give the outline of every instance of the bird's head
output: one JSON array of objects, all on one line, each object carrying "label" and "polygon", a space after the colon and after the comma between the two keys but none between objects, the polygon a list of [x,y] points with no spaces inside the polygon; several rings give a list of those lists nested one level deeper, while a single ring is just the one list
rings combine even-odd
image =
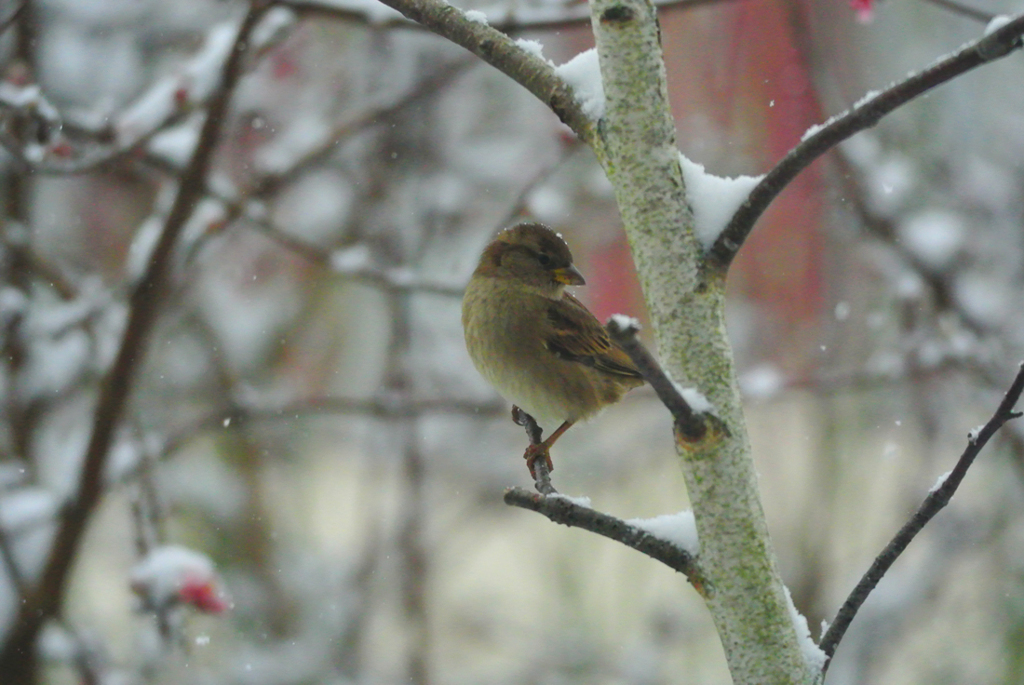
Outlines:
[{"label": "bird's head", "polygon": [[559,297],[566,285],[585,285],[585,279],[573,264],[573,258],[568,246],[562,237],[543,224],[526,222],[502,231],[492,243],[484,250],[476,274],[488,277],[513,280],[548,297]]}]

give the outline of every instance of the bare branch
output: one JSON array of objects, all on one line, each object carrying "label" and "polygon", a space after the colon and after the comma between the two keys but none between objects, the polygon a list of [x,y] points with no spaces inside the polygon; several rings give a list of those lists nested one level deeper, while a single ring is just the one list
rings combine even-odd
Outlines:
[{"label": "bare branch", "polygon": [[558,159],[549,165],[537,171],[520,190],[504,219],[498,225],[497,230],[508,226],[516,222],[517,218],[521,217],[526,210],[527,198],[532,191],[542,185],[549,179],[579,150],[583,149],[582,144],[576,139],[563,144]]},{"label": "bare branch", "polygon": [[634,320],[619,316],[612,316],[606,324],[606,328],[612,338],[630,357],[641,373],[645,381],[651,385],[661,401],[673,416],[678,431],[690,441],[697,441],[704,438],[708,427],[706,423],[707,414],[696,412],[682,395],[679,389],[667,375],[656,360],[640,341],[637,335],[639,331],[639,324]]},{"label": "bare branch", "polygon": [[877,557],[839,610],[838,614],[821,641],[820,646],[830,660],[854,617],[873,589],[914,538],[933,517],[949,503],[976,457],[992,437],[1005,423],[1023,415],[1013,410],[1024,389],[1024,363],[1022,363],[1014,380],[992,418],[976,432],[969,433],[968,444],[955,466],[939,486],[930,492],[919,508]]},{"label": "bare branch", "polygon": [[1024,31],[1024,15],[1018,15],[1003,26],[972,42],[928,68],[878,93],[870,94],[845,113],[834,117],[789,152],[758,184],[732,218],[707,255],[707,266],[713,269],[725,270],[753,229],[755,223],[779,193],[808,165],[836,145],[858,132],[874,126],[882,117],[920,95],[972,69],[1006,56],[1021,46],[1021,35]]},{"label": "bare branch", "polygon": [[506,504],[540,513],[556,523],[590,531],[621,543],[654,559],[685,575],[690,583],[705,597],[714,591],[706,582],[697,558],[687,551],[622,520],[577,503],[566,497],[558,494],[547,496],[531,492],[523,488],[514,487],[505,491],[504,500]]}]

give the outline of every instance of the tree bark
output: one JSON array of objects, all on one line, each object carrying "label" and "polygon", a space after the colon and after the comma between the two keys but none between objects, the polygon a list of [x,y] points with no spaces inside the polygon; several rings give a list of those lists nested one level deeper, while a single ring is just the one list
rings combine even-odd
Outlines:
[{"label": "tree bark", "polygon": [[687,202],[669,100],[655,7],[647,0],[593,0],[591,10],[606,99],[605,113],[598,127],[597,154],[614,188],[655,332],[662,364],[676,380],[693,386],[707,397],[726,430],[709,430],[702,440],[690,443],[677,432],[676,442],[694,511],[701,545],[700,562],[705,571],[707,605],[716,623],[734,683],[811,683],[820,676],[804,659],[792,620],[761,504],[729,341],[724,327],[725,271],[708,267],[703,249],[694,232],[693,216]]}]

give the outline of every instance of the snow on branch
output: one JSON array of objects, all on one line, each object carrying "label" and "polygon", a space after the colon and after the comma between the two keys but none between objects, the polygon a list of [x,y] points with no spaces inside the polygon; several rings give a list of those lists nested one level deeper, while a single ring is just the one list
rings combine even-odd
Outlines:
[{"label": "snow on branch", "polygon": [[[1024,363],[1022,363],[1014,380],[991,419],[982,426],[970,432],[966,447],[954,468],[934,485],[918,509],[880,553],[841,607],[835,619],[821,640],[820,647],[830,660],[850,624],[869,595],[897,559],[928,522],[949,503],[976,457],[1000,428],[1009,421],[1024,415],[1014,409],[1024,389]],[[827,661],[823,670],[829,665]]]},{"label": "snow on branch", "polygon": [[702,596],[709,597],[715,590],[707,583],[697,557],[689,550],[652,532],[642,523],[635,521],[626,521],[590,508],[583,502],[557,494],[547,495],[531,492],[523,488],[514,487],[505,490],[504,499],[506,504],[540,513],[555,523],[590,531],[621,543],[654,559],[685,575],[690,583]]},{"label": "snow on branch", "polygon": [[583,110],[572,89],[556,73],[551,63],[525,49],[503,33],[488,25],[468,18],[463,11],[442,0],[384,0],[385,4],[443,37],[467,49],[523,86],[546,105],[585,142],[595,137],[596,125]]},{"label": "snow on branch", "polygon": [[130,587],[139,596],[147,610],[154,611],[173,605],[189,605],[201,612],[217,614],[225,611],[231,605],[227,593],[213,563],[205,554],[177,545],[165,545],[152,549],[130,572]]},{"label": "snow on branch", "polygon": [[661,401],[674,417],[677,431],[687,440],[694,442],[704,439],[709,428],[725,432],[726,428],[713,414],[713,407],[700,392],[692,388],[682,388],[669,377],[654,357],[638,339],[639,324],[636,320],[622,315],[613,315],[606,324],[606,328],[612,338],[630,357],[641,373],[645,381],[651,385]]},{"label": "snow on branch", "polygon": [[927,68],[879,92],[869,94],[843,114],[833,117],[820,126],[812,128],[808,135],[794,148],[756,185],[715,242],[708,255],[708,262],[713,268],[726,269],[753,229],[755,223],[779,193],[808,165],[842,141],[861,131],[874,126],[882,117],[924,93],[970,70],[1006,56],[1022,46],[1021,37],[1024,32],[1024,14],[1017,16]]},{"label": "snow on branch", "polygon": [[[199,121],[188,122],[188,116],[204,107],[221,88],[223,67],[237,43],[238,21],[226,21],[213,26],[207,31],[202,47],[176,70],[151,84],[146,91],[121,111],[111,116],[109,124],[97,129],[66,125],[57,109],[49,103],[37,84],[18,86],[8,82],[0,82],[0,115],[6,122],[0,129],[0,143],[21,165],[35,173],[58,175],[78,174],[105,165],[129,154],[175,124],[183,124],[169,135],[156,141],[153,153],[170,159],[188,161],[199,138]],[[294,23],[294,14],[284,8],[277,7],[262,11],[268,19],[254,29],[251,51],[259,51],[272,44]],[[10,132],[19,128],[23,133],[17,137]],[[12,121],[31,125],[11,127]]]},{"label": "snow on branch", "polygon": [[741,176],[730,178],[716,176],[706,171],[704,166],[689,159],[680,152],[680,162],[689,201],[694,213],[695,232],[705,250],[710,249],[733,215],[762,177]]}]

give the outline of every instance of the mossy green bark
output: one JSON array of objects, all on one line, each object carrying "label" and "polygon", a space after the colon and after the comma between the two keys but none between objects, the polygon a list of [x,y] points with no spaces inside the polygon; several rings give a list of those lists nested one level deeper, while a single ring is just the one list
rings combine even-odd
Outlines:
[{"label": "mossy green bark", "polygon": [[706,269],[703,248],[695,236],[678,157],[674,123],[670,110],[656,14],[651,2],[643,0],[593,0],[591,8],[607,104],[594,148],[613,186],[653,324],[662,364],[677,381],[695,387],[707,397],[727,430],[709,432],[704,440],[694,443],[676,439],[701,541],[701,563],[708,581],[704,594],[720,635],[734,682],[754,685],[816,682],[818,678],[804,660],[790,615],[760,500],[724,318],[725,274]]}]

